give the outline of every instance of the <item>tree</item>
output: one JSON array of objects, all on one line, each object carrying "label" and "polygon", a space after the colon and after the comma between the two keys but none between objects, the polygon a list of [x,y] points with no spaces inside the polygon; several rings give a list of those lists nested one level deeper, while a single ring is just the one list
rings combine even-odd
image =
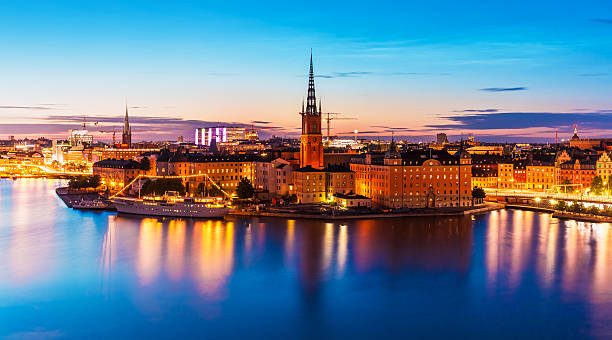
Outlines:
[{"label": "tree", "polygon": [[253,197],[254,191],[253,186],[252,186],[250,181],[248,178],[244,177],[245,178],[242,178],[238,185],[237,190],[237,194],[239,199],[245,199]]},{"label": "tree", "polygon": [[600,175],[594,177],[591,183],[591,188],[590,186],[591,192],[592,192],[596,195],[601,195],[603,191],[603,181]]},{"label": "tree", "polygon": [[562,189],[564,193],[573,193],[574,191],[574,186],[573,186],[571,181],[567,179],[566,179],[562,181],[561,186],[562,184]]},{"label": "tree", "polygon": [[143,185],[141,189],[141,194],[146,195],[162,195],[169,191],[175,191],[182,195],[186,193],[185,187],[180,178],[160,178],[152,181],[148,179]]},{"label": "tree", "polygon": [[206,183],[202,182],[200,182],[197,187],[195,192],[196,196],[201,197],[202,197],[206,196],[207,192]]},{"label": "tree", "polygon": [[472,196],[475,203],[482,203],[485,197],[486,197],[486,193],[483,188],[478,187],[474,187],[472,191]]},{"label": "tree", "polygon": [[150,161],[148,157],[143,157],[140,162],[140,166],[141,170],[148,171],[151,169]]},{"label": "tree", "polygon": [[70,179],[69,183],[69,187],[73,189],[91,188],[95,188],[99,186],[100,184],[100,177],[99,175],[95,175],[93,176],[78,176],[71,179]]},{"label": "tree", "polygon": [[566,211],[568,208],[568,206],[566,202],[564,201],[561,201],[557,202],[554,208],[555,210],[562,211]]},{"label": "tree", "polygon": [[575,202],[570,208],[569,211],[576,213],[584,213],[586,210],[583,203],[579,202]]},{"label": "tree", "polygon": [[89,187],[96,188],[99,186],[100,186],[101,180],[100,176],[98,175],[93,175],[89,180]]},{"label": "tree", "polygon": [[593,205],[586,209],[586,212],[589,214],[594,215],[598,215],[602,212],[601,211],[598,207]]}]

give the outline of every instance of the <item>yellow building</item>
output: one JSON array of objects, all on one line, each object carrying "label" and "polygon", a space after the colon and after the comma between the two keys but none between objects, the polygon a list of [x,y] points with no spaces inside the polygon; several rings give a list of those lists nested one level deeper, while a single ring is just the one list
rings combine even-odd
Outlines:
[{"label": "yellow building", "polygon": [[514,170],[514,165],[511,163],[498,163],[498,188],[503,189],[515,189]]},{"label": "yellow building", "polygon": [[596,167],[597,175],[601,177],[603,181],[604,182],[609,183],[610,181],[610,177],[612,177],[612,158],[611,158],[609,153],[605,152],[599,157],[599,158],[596,163]]},{"label": "yellow building", "polygon": [[298,203],[304,204],[309,203],[318,203],[326,201],[326,174],[324,170],[314,168],[310,166],[306,166],[298,169],[293,170],[293,180],[295,188],[294,188]]},{"label": "yellow building", "polygon": [[553,190],[555,185],[555,169],[554,165],[526,165],[526,187],[528,190],[541,191],[546,191]]}]

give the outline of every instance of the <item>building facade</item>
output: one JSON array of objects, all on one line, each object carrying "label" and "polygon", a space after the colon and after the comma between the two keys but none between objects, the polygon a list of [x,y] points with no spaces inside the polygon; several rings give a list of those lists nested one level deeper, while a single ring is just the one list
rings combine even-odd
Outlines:
[{"label": "building facade", "polygon": [[416,150],[400,154],[396,151],[394,143],[382,161],[369,156],[353,160],[350,167],[355,173],[355,193],[372,198],[372,206],[379,208],[407,208],[472,206],[471,185],[471,157],[462,149],[453,156],[444,150]]}]

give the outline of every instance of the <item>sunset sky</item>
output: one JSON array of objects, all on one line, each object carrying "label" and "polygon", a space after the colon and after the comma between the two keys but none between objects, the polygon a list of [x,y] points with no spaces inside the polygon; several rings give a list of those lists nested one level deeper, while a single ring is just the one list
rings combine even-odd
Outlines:
[{"label": "sunset sky", "polygon": [[[573,124],[578,124],[582,136],[612,136],[612,1],[458,1],[454,0],[357,2],[353,1],[214,1],[0,1],[0,140],[9,135],[60,138],[84,119],[99,122],[89,130],[109,130],[120,124],[126,101],[130,109],[135,140],[175,139],[180,134],[193,141],[193,128],[223,122],[254,124],[269,134],[285,136],[297,135],[302,98],[306,96],[309,53],[313,48],[317,95],[323,102],[323,110],[359,119],[332,122],[336,133],[346,133],[356,129],[369,136],[389,136],[392,130],[408,139],[428,141],[439,131],[454,136],[473,134],[485,140],[553,140],[556,129],[561,139],[571,137]],[[110,135],[95,134],[97,138],[109,139]]]}]

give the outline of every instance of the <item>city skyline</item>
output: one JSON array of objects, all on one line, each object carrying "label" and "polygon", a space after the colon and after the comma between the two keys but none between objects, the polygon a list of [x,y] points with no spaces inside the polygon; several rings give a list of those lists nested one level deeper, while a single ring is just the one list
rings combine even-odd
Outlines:
[{"label": "city skyline", "polygon": [[[88,121],[120,128],[127,98],[135,140],[167,139],[181,134],[189,139],[194,128],[207,124],[228,123],[253,124],[274,135],[298,137],[301,100],[306,96],[308,57],[313,47],[317,92],[325,111],[342,112],[359,120],[334,122],[335,132],[351,134],[354,129],[367,136],[400,136],[427,141],[439,131],[454,136],[472,134],[482,139],[553,141],[556,129],[565,140],[571,136],[573,124],[578,124],[581,136],[607,136],[612,130],[611,75],[612,53],[608,45],[612,19],[600,16],[612,6],[602,1],[574,4],[516,2],[511,9],[488,3],[481,10],[479,1],[463,6],[440,0],[434,4],[451,10],[440,11],[420,5],[386,3],[356,7],[347,3],[325,4],[326,12],[316,10],[325,5],[314,2],[304,8],[285,3],[233,6],[184,2],[177,4],[105,4],[66,2],[51,4],[35,1],[3,4],[0,26],[6,33],[0,40],[7,47],[5,78],[12,81],[3,86],[0,97],[0,136],[61,138],[69,128],[77,128],[85,115]],[[107,134],[96,139],[110,139]]]}]

